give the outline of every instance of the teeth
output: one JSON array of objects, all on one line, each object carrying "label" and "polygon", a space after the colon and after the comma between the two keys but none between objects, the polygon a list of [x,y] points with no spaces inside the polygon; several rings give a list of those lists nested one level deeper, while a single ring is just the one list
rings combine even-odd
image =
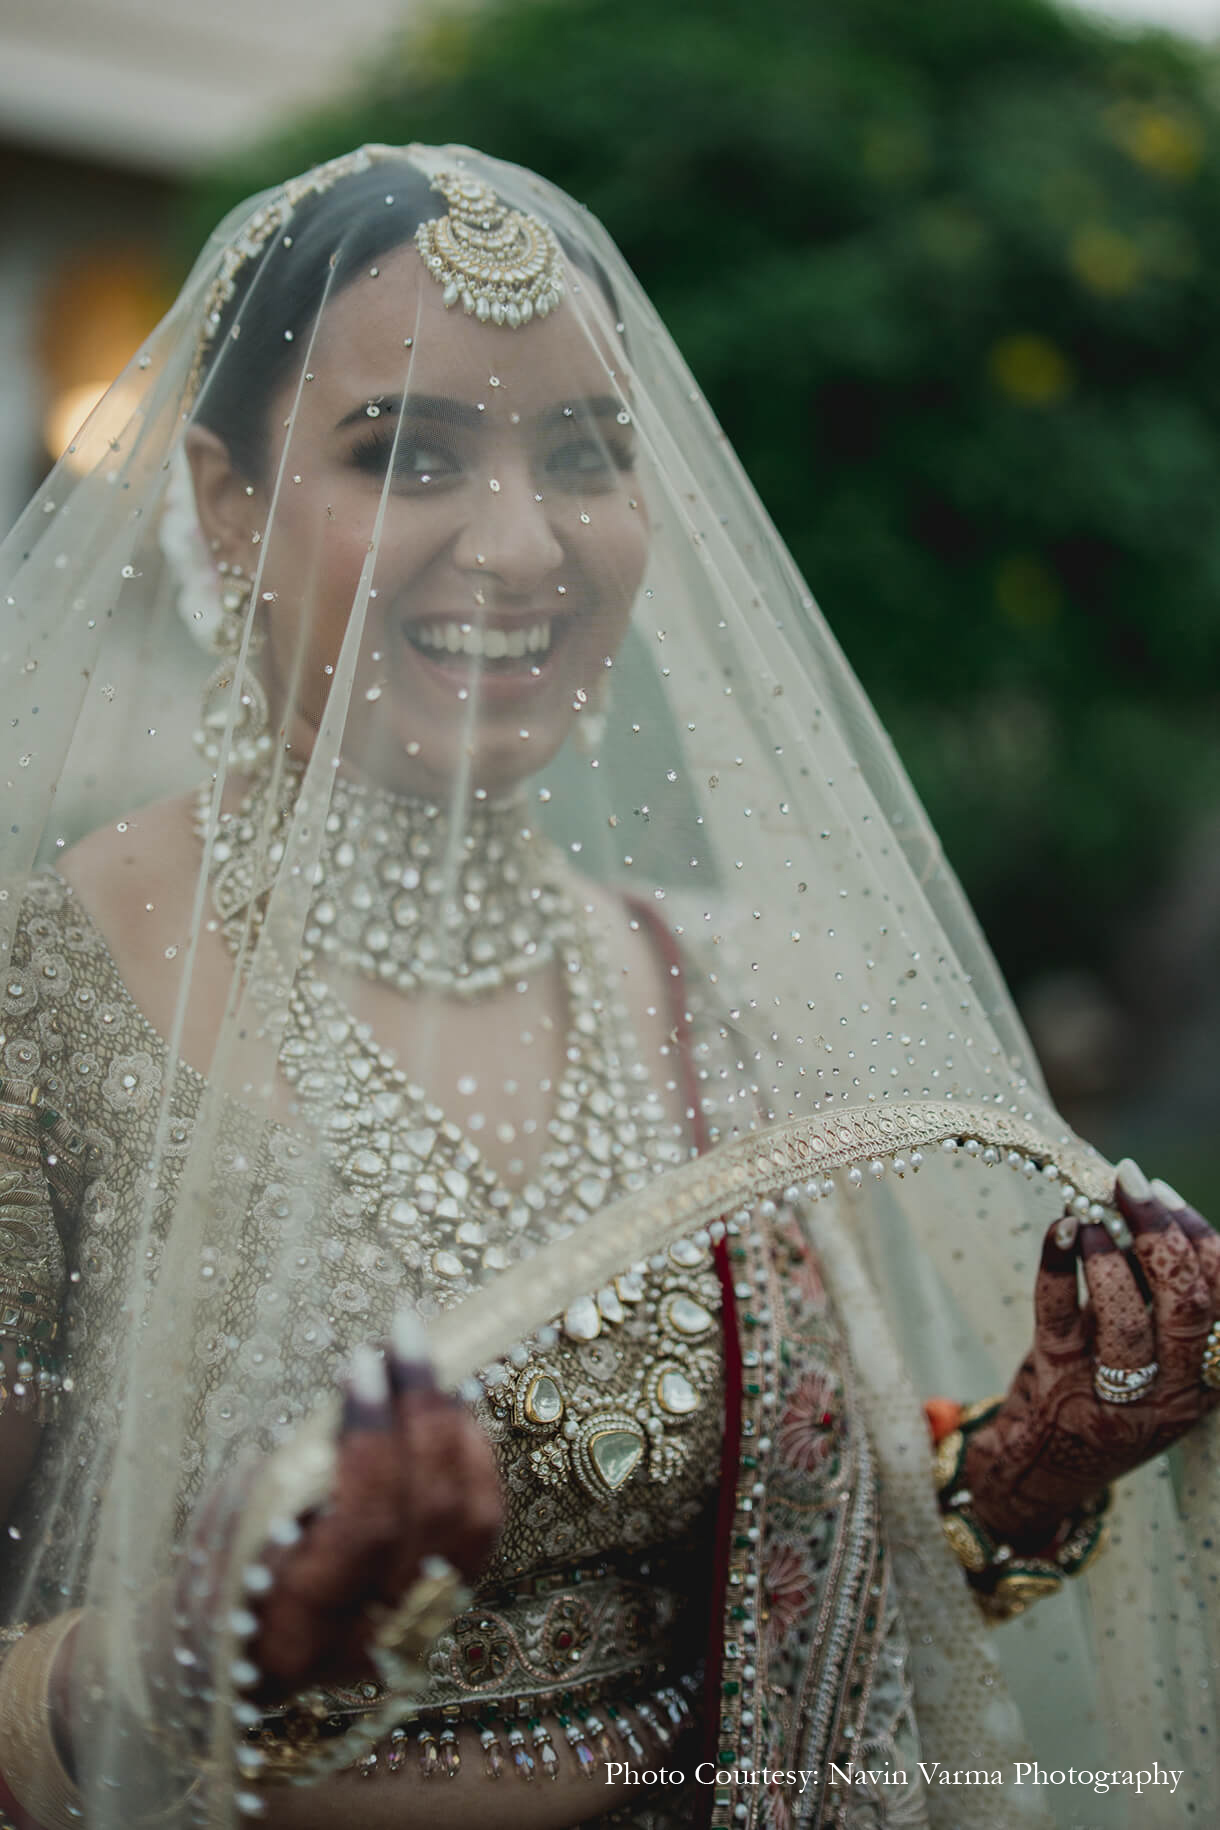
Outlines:
[{"label": "teeth", "polygon": [[467,623],[449,622],[413,625],[408,637],[416,646],[448,653],[495,660],[503,659],[518,660],[529,654],[543,653],[550,648],[552,637],[552,623],[548,620],[537,624],[507,629],[496,627],[480,629]]}]

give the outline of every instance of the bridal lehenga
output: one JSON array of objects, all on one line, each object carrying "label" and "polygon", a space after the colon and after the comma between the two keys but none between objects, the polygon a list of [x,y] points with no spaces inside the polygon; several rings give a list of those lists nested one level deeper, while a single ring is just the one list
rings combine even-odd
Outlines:
[{"label": "bridal lehenga", "polygon": [[[681,1768],[684,1787],[632,1786],[616,1822],[772,1826],[1174,1824],[1215,1811],[1215,1496],[1205,1432],[1117,1487],[1105,1556],[1092,1528],[1066,1582],[1013,1571],[983,1599],[944,1540],[921,1399],[1002,1391],[1027,1347],[1040,1234],[1060,1211],[1115,1225],[1112,1170],[1056,1116],[996,970],[886,739],[667,335],[602,230],[543,180],[462,149],[367,147],[257,199],[219,228],[173,310],[94,414],[3,548],[0,1135],[0,1414],[17,1464],[3,1572],[7,1695],[0,1760],[11,1803],[44,1824],[230,1826],[295,1785],[336,1787],[332,1822],[356,1823],[395,1784],[426,1823],[430,1786],[466,1787],[485,1822],[509,1789],[587,1773],[572,1824],[605,1812],[602,1771]],[[480,1585],[383,1674],[257,1707],[243,1688],[243,1568],[256,1567],[260,1533],[325,1501],[336,1395],[356,1344],[383,1341],[403,1304],[424,1320],[442,1384],[460,1391],[496,1448],[508,1522]],[[70,1620],[94,1638],[107,1675],[75,1698],[72,1773],[50,1744],[32,1645]],[[210,1591],[206,1633],[167,1646],[150,1621],[182,1618],[183,1542],[205,1555],[210,1520],[238,1575]],[[1177,1793],[1013,1783],[1015,1761],[1048,1769],[1179,1769]]]}]

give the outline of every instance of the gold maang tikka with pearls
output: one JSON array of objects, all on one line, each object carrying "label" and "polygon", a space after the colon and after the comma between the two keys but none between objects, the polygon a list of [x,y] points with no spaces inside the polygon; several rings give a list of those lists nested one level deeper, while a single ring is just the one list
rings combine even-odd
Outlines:
[{"label": "gold maang tikka with pearls", "polygon": [[509,208],[488,184],[458,171],[438,173],[431,186],[449,202],[448,215],[419,224],[415,242],[427,270],[443,289],[443,302],[447,310],[458,304],[477,320],[514,329],[548,315],[560,305],[565,291],[560,247],[554,232],[538,218]]}]

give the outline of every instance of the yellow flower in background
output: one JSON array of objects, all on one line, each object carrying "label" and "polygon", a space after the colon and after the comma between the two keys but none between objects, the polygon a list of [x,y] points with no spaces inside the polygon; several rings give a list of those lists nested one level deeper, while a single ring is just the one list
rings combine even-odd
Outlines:
[{"label": "yellow flower in background", "polygon": [[1070,361],[1052,341],[1033,333],[1016,333],[1000,339],[992,345],[987,358],[988,372],[993,383],[1013,400],[1027,406],[1045,406],[1055,403],[1069,391],[1074,381]]},{"label": "yellow flower in background", "polygon": [[994,596],[999,609],[1010,622],[1025,628],[1045,627],[1055,621],[1062,609],[1063,591],[1058,579],[1037,555],[1017,553],[1007,556],[998,563],[994,581]]},{"label": "yellow flower in background", "polygon": [[1078,278],[1094,292],[1111,295],[1123,294],[1133,289],[1141,278],[1142,258],[1134,242],[1119,232],[1097,225],[1091,225],[1079,231],[1069,246],[1069,262]]},{"label": "yellow flower in background", "polygon": [[1182,182],[1194,177],[1201,166],[1205,150],[1205,133],[1201,123],[1185,112],[1152,105],[1124,104],[1110,112],[1111,127],[1115,137],[1135,162],[1165,179]]}]

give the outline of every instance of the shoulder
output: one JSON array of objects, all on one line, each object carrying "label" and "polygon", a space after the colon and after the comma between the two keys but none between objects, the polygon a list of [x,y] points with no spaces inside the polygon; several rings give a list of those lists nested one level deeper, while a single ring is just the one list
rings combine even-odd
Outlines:
[{"label": "shoulder", "polygon": [[177,796],[149,805],[87,835],[64,854],[58,868],[105,936],[112,942],[134,926],[138,931],[161,925],[145,918],[158,915],[158,899],[167,914],[182,898],[190,898],[198,865],[198,846],[193,833],[192,796]]},{"label": "shoulder", "polygon": [[[127,994],[159,1038],[172,1034],[178,1019],[183,970],[189,959],[202,852],[194,829],[192,796],[179,796],[149,805],[89,835],[65,853],[58,869],[100,935]],[[216,936],[200,936],[182,1035],[182,1054],[188,1062],[205,1072],[229,983],[229,960]]]},{"label": "shoulder", "polygon": [[164,1033],[157,1019],[171,1017],[180,984],[170,932],[186,933],[195,872],[189,867],[190,806],[168,801],[91,834],[63,854],[54,869],[36,873],[25,887],[15,924],[11,960],[0,990],[0,1026],[4,1028],[3,1069],[39,1082],[76,1114],[89,1110],[115,1061],[137,1057],[152,1063]]},{"label": "shoulder", "polygon": [[675,1000],[673,985],[681,976],[681,957],[678,946],[666,924],[656,918],[643,904],[614,888],[574,876],[572,883],[573,893],[592,921],[612,976],[633,1007],[656,1007],[658,1015],[666,1015]]}]

